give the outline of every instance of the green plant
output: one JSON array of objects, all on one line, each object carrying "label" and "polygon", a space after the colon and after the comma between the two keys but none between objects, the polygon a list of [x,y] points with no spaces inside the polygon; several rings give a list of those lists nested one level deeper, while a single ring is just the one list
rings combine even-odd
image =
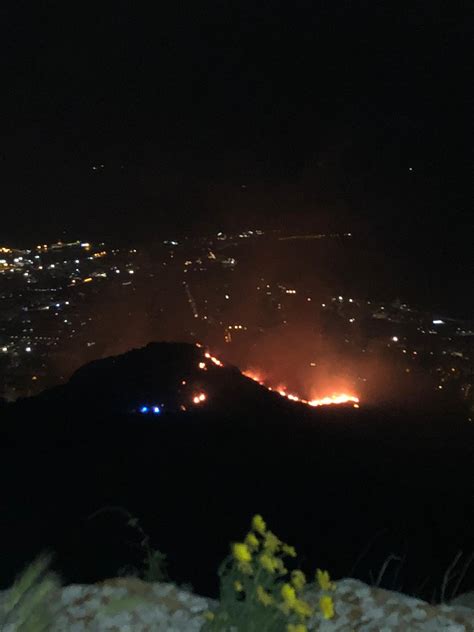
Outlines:
[{"label": "green plant", "polygon": [[[467,557],[463,567],[459,570],[456,569],[463,555],[463,551],[458,551],[453,561],[446,570],[444,574],[440,591],[440,602],[444,603],[455,598],[459,593],[460,587],[474,558],[474,553]],[[452,589],[448,598],[447,593],[447,589],[449,582],[453,581],[457,580]]]},{"label": "green plant", "polygon": [[54,610],[52,598],[61,586],[57,576],[48,571],[50,556],[44,555],[38,557],[18,578],[10,589],[6,598],[0,609],[0,629],[5,629],[8,624],[13,624],[18,632],[45,632],[51,629],[54,616]]},{"label": "green plant", "polygon": [[[206,613],[207,620],[203,628],[204,632],[222,632],[226,631],[249,632],[307,632],[306,621],[315,614],[313,607],[302,598],[302,592],[306,582],[303,572],[299,570],[288,571],[285,565],[285,558],[295,558],[296,554],[294,548],[284,543],[274,534],[268,530],[262,516],[256,515],[252,521],[252,527],[243,542],[234,543],[231,548],[231,553],[223,562],[219,570],[220,582],[220,602],[215,610]],[[319,600],[319,612],[322,617],[331,619],[334,615],[334,604],[330,593],[335,587],[327,572],[318,569],[316,578],[323,593]]]},{"label": "green plant", "polygon": [[140,548],[143,554],[143,565],[141,569],[133,573],[140,577],[145,581],[150,582],[159,582],[168,580],[166,555],[152,546],[150,537],[143,529],[137,517],[132,515],[127,509],[117,506],[109,506],[98,510],[88,517],[92,518],[102,513],[109,511],[121,513],[127,520],[126,524],[136,532],[140,541],[133,544]]}]

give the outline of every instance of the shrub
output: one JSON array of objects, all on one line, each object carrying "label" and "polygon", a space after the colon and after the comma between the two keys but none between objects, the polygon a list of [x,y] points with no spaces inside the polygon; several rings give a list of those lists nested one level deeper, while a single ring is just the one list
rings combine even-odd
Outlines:
[{"label": "shrub", "polygon": [[118,574],[136,576],[148,582],[162,582],[168,580],[167,565],[167,556],[152,545],[150,537],[144,530],[138,518],[134,516],[125,508],[118,506],[108,506],[100,509],[89,516],[89,519],[93,518],[100,514],[107,512],[114,512],[122,514],[126,519],[127,526],[134,530],[138,537],[138,541],[135,545],[143,554],[141,569],[127,566],[121,568]]},{"label": "shrub", "polygon": [[[285,565],[286,558],[296,558],[295,548],[284,543],[268,529],[262,517],[256,514],[252,521],[251,529],[243,541],[232,544],[229,556],[224,560],[219,569],[220,583],[220,601],[215,610],[206,613],[207,620],[203,628],[204,632],[222,632],[226,631],[249,632],[307,632],[306,621],[316,613],[312,606],[301,597],[306,581],[304,573],[297,569],[290,572]],[[318,612],[321,617],[328,619],[334,617],[334,607],[331,592],[335,587],[327,572],[317,569],[316,578],[323,592],[320,598]]]}]

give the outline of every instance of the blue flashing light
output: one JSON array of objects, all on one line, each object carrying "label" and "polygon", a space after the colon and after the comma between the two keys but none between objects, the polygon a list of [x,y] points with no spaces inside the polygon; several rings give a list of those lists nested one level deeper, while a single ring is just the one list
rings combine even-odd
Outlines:
[{"label": "blue flashing light", "polygon": [[149,408],[146,406],[142,406],[141,408],[140,406],[139,412],[143,414],[145,414],[149,412]]},{"label": "blue flashing light", "polygon": [[161,411],[159,406],[153,406],[152,409],[153,413],[156,414],[160,414]]}]

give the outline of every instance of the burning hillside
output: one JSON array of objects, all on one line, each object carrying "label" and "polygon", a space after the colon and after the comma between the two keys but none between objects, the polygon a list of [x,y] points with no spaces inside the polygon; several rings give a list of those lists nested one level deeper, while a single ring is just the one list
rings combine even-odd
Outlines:
[{"label": "burning hillside", "polygon": [[[263,379],[261,373],[251,370],[245,370],[241,372],[245,377],[249,378],[265,388],[269,391],[275,392],[291,401],[298,402],[313,407],[343,404],[352,404],[355,408],[359,408],[359,399],[356,395],[345,392],[336,391],[321,397],[317,397],[305,398],[290,391],[285,385],[271,386]],[[202,371],[207,371],[213,365],[217,367],[224,367],[224,363],[208,351],[204,351],[202,359],[196,365]],[[198,405],[206,401],[208,397],[203,391],[192,395],[191,400],[193,404]],[[187,410],[187,405],[183,404],[180,410]],[[202,345],[198,343],[195,345],[202,350]],[[187,383],[184,379],[181,383],[185,387]]]},{"label": "burning hillside", "polygon": [[338,392],[323,397],[306,399],[288,391],[285,385],[278,385],[277,387],[273,387],[266,384],[258,373],[248,370],[241,372],[247,377],[257,382],[269,390],[277,392],[280,396],[285,397],[291,401],[299,402],[314,407],[339,404],[347,404],[352,403],[354,407],[359,408],[359,399],[357,396]]},{"label": "burning hillside", "polygon": [[[334,392],[322,397],[314,397],[307,399],[289,391],[287,387],[281,384],[275,387],[268,385],[264,380],[259,372],[250,370],[243,370],[242,374],[256,382],[270,391],[277,392],[280,396],[285,397],[289,400],[305,404],[314,407],[342,404],[353,404],[354,408],[359,408],[359,398],[355,395],[344,392]],[[207,361],[212,362],[215,366],[222,367],[225,365],[216,357],[205,351],[203,360],[197,366],[202,370],[207,370]],[[198,404],[205,400],[205,396],[201,395],[201,397],[197,396],[193,397],[193,403]],[[201,344],[197,343],[198,348],[202,348]]]},{"label": "burning hillside", "polygon": [[[353,404],[354,408],[359,408],[359,398],[355,395],[344,392],[333,392],[322,397],[314,397],[307,399],[289,391],[285,385],[271,386],[266,383],[259,372],[251,370],[243,370],[242,374],[256,382],[270,391],[275,392],[291,401],[302,403],[312,407],[343,404]],[[207,370],[207,361],[212,362],[215,366],[222,367],[224,366],[220,360],[206,351],[203,360],[197,366],[202,370]],[[193,397],[193,403],[198,404],[205,400],[205,396],[202,395]],[[201,349],[201,344],[196,345]]]},{"label": "burning hillside", "polygon": [[[227,410],[230,401],[233,409],[250,410],[258,399],[267,400],[270,407],[274,398],[267,395],[272,392],[292,402],[297,402],[312,407],[342,404],[351,404],[358,407],[359,398],[348,389],[337,390],[337,382],[334,382],[334,389],[315,391],[308,390],[311,396],[299,396],[297,388],[285,386],[278,382],[264,379],[256,372],[248,371],[240,372],[236,366],[224,362],[207,348],[199,344],[151,343],[145,347],[133,350],[124,354],[95,361],[79,369],[66,384],[50,389],[35,397],[25,401],[26,406],[44,405],[49,411],[55,406],[62,410],[69,410],[80,416],[85,410],[89,415],[92,401],[95,413],[101,412],[108,417],[118,414],[132,413],[157,418],[170,414],[190,413],[197,408],[213,411]],[[248,378],[264,387],[260,393]]]}]

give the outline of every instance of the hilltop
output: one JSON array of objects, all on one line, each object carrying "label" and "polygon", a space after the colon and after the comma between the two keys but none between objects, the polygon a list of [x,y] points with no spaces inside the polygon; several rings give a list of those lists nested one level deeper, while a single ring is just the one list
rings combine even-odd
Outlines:
[{"label": "hilltop", "polygon": [[[193,413],[197,406],[213,413],[225,413],[231,407],[232,411],[247,411],[259,401],[260,405],[272,407],[276,404],[282,410],[294,410],[293,406],[288,407],[277,394],[269,392],[244,376],[236,367],[223,364],[200,345],[161,342],[149,344],[141,349],[135,349],[121,355],[89,362],[74,373],[68,383],[47,390],[34,397],[19,400],[9,411],[16,417],[27,415],[29,410],[47,412],[48,417],[59,415],[63,418],[78,415],[104,419],[114,415],[124,416],[139,413],[143,406],[159,405],[160,414]],[[206,398],[199,402],[194,402],[194,398],[204,393]]]}]

